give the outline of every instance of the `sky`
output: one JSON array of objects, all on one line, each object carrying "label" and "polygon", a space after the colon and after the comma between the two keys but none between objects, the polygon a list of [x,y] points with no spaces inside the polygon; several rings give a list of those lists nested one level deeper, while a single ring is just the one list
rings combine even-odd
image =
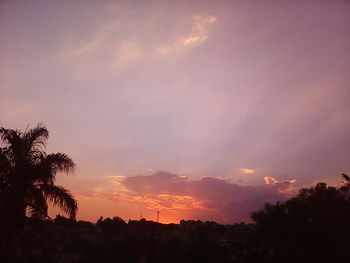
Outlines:
[{"label": "sky", "polygon": [[[177,222],[182,219],[214,220],[220,223],[249,222],[249,216],[266,202],[282,201],[294,195],[300,187],[307,187],[321,181],[331,184],[339,183],[341,172],[350,173],[350,1],[169,1],[63,1],[1,0],[0,5],[0,127],[23,130],[43,122],[51,133],[46,151],[67,153],[77,165],[73,175],[58,175],[56,183],[71,190],[79,204],[78,219],[95,221],[101,216],[119,216],[126,220],[144,218],[154,221],[159,210],[161,222]],[[51,210],[52,216],[59,210]]]}]

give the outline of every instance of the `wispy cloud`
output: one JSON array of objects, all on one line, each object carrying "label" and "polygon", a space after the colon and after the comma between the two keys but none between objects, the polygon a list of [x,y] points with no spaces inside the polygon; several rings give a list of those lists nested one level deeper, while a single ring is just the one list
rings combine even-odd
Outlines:
[{"label": "wispy cloud", "polygon": [[208,38],[208,29],[209,25],[215,22],[217,18],[214,16],[205,16],[207,17],[199,16],[195,16],[193,17],[194,21],[194,24],[192,28],[192,32],[191,35],[180,40],[184,46],[194,45],[198,44],[202,42]]},{"label": "wispy cloud", "polygon": [[142,51],[140,45],[136,42],[128,41],[126,41],[122,43],[117,47],[116,48],[116,53],[117,53],[115,61],[113,66],[115,69],[119,69],[123,67],[125,67],[136,61],[142,57]]},{"label": "wispy cloud", "polygon": [[192,24],[193,23],[191,32],[187,35],[179,38],[173,43],[166,45],[157,47],[157,52],[159,55],[166,56],[170,55],[174,53],[182,53],[188,50],[190,47],[198,45],[207,39],[209,36],[210,25],[214,23],[218,19],[214,16],[193,16]]}]

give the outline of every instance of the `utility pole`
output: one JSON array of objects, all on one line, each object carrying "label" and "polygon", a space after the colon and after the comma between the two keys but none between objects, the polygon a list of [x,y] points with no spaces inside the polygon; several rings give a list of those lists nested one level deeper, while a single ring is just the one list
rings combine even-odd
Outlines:
[{"label": "utility pole", "polygon": [[159,211],[157,211],[157,224],[159,221]]}]

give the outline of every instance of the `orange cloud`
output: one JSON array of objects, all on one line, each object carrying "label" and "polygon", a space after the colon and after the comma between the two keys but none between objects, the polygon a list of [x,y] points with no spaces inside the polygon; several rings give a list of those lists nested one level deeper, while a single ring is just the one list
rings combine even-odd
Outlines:
[{"label": "orange cloud", "polygon": [[246,174],[254,174],[256,171],[254,169],[246,168],[241,168],[240,171]]},{"label": "orange cloud", "polygon": [[278,180],[272,177],[268,176],[266,176],[265,178],[264,176],[265,183],[268,184],[277,184],[278,182]]},{"label": "orange cloud", "polygon": [[264,176],[265,183],[268,185],[273,185],[277,186],[277,191],[282,194],[286,196],[286,197],[290,197],[296,194],[298,190],[296,190],[298,189],[291,184],[294,184],[296,181],[296,179],[287,180],[283,181],[279,181],[275,178],[274,177],[266,176],[265,178]]},{"label": "orange cloud", "polygon": [[113,199],[117,198],[117,199],[125,201],[131,203],[140,203],[144,205],[146,209],[155,210],[166,210],[174,212],[178,212],[178,210],[200,209],[203,208],[203,201],[197,200],[191,196],[187,195],[160,194],[135,195],[129,194],[114,194]]}]

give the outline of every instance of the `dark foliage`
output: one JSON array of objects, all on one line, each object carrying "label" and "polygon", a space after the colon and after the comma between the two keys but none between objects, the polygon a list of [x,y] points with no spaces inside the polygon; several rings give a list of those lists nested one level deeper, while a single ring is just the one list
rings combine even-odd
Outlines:
[{"label": "dark foliage", "polygon": [[232,246],[242,241],[246,234],[232,238],[232,234],[239,229],[250,228],[243,224],[229,226],[220,225],[213,222],[189,221],[183,221],[179,224],[166,225],[142,219],[138,221],[131,220],[127,223],[118,217],[101,219],[95,224],[83,221],[76,221],[59,215],[53,220],[40,221],[34,218],[28,218],[23,231],[16,236],[16,241],[10,249],[0,255],[0,262],[82,262],[184,262],[234,262]]},{"label": "dark foliage", "polygon": [[328,186],[324,183],[320,183],[313,187],[301,189],[297,196],[283,203],[278,203],[274,205],[266,204],[263,209],[253,214],[252,218],[256,224],[255,229],[251,236],[250,243],[246,245],[249,249],[249,261],[260,259],[259,262],[335,262],[347,259],[348,255],[347,249],[350,244],[350,202],[348,194],[349,186],[349,176],[343,175],[345,182],[343,186],[338,189]]}]

